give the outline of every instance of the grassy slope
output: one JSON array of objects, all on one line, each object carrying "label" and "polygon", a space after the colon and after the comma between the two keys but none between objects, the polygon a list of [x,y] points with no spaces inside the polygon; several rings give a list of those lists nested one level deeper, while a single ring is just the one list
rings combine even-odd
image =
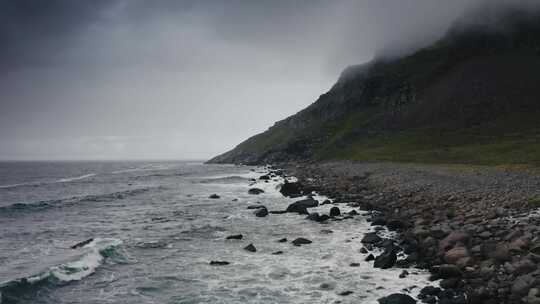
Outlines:
[{"label": "grassy slope", "polygon": [[386,161],[436,163],[454,163],[488,165],[521,164],[540,166],[540,125],[538,120],[540,113],[523,113],[505,117],[500,119],[490,126],[480,126],[464,129],[430,128],[420,128],[359,138],[345,147],[333,146],[336,140],[346,130],[341,130],[330,144],[321,150],[317,156],[318,159],[346,159],[372,161]]}]

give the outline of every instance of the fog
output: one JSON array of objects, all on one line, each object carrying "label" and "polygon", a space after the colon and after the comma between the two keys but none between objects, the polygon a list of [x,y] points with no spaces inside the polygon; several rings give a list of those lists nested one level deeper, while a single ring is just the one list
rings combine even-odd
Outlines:
[{"label": "fog", "polygon": [[304,108],[329,89],[345,66],[361,63],[381,55],[402,56],[440,38],[455,20],[484,6],[493,7],[511,4],[530,9],[539,1],[403,0],[314,1],[174,1],[112,0],[106,1],[34,0],[6,0],[0,3],[0,159],[205,159],[231,148],[248,137],[266,129],[274,123]]}]

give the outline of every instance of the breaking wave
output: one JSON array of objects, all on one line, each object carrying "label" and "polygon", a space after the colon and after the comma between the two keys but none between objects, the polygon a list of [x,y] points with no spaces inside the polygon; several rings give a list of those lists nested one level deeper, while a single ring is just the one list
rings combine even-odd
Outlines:
[{"label": "breaking wave", "polygon": [[236,175],[234,176],[229,176],[214,178],[210,178],[200,181],[200,183],[209,184],[228,184],[247,183],[251,179]]},{"label": "breaking wave", "polygon": [[56,180],[50,181],[27,182],[23,183],[12,184],[4,185],[0,185],[0,189],[6,189],[22,187],[34,187],[52,184],[59,183],[64,183],[76,181],[81,180],[92,177],[98,175],[95,173],[89,173],[91,174],[80,175],[82,176],[71,177],[67,177]]},{"label": "breaking wave", "polygon": [[41,201],[29,203],[16,203],[8,206],[0,207],[0,214],[12,212],[31,211],[37,211],[49,208],[70,206],[82,202],[108,202],[116,200],[119,200],[138,195],[156,189],[163,189],[163,187],[149,187],[147,188],[141,188],[103,194],[94,195],[76,196],[64,199]]},{"label": "breaking wave", "polygon": [[41,273],[36,274],[32,276],[10,280],[5,282],[0,282],[0,303],[16,303],[21,300],[29,300],[36,295],[44,288],[50,288],[63,285],[73,281],[79,281],[94,273],[98,267],[102,265],[105,259],[114,255],[115,249],[117,246],[121,245],[122,241],[117,239],[108,238],[96,238],[93,241],[79,249],[82,253],[76,259],[50,268]]}]

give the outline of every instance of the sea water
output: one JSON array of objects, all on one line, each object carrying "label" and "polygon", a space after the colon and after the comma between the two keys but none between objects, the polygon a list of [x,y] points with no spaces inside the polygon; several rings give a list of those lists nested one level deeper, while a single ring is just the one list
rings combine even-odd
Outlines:
[{"label": "sea water", "polygon": [[[267,181],[257,179],[268,169],[245,166],[217,165],[178,161],[171,162],[0,162],[0,291],[2,304],[11,303],[376,303],[378,298],[396,292],[409,292],[414,297],[428,282],[426,272],[409,268],[410,276],[399,278],[402,269],[376,270],[360,251],[363,234],[374,230],[362,215],[339,221],[329,221],[324,224],[306,220],[302,215],[287,213],[256,217],[248,206],[261,203],[271,210],[284,210],[291,203],[302,198],[291,199],[282,196],[278,191],[285,178],[277,177]],[[314,242],[296,247],[290,242],[300,236]],[[333,205],[324,205],[310,210],[325,214]],[[257,195],[247,194],[251,187],[263,189],[264,193]],[[225,240],[228,235],[243,234],[243,240]],[[210,261],[228,261],[229,265],[218,266],[210,265]],[[242,248],[252,243],[258,251],[250,253]],[[86,245],[72,250],[74,244],[91,239]],[[343,213],[355,208],[339,205]],[[210,194],[218,194],[220,199],[209,199]],[[316,200],[328,199],[314,193]],[[339,295],[346,291],[353,291],[348,295]],[[284,237],[288,242],[277,242]]]}]

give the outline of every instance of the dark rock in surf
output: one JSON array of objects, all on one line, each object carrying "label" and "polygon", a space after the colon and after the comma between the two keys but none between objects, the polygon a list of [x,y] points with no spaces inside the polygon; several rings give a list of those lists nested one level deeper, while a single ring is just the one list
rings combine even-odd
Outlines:
[{"label": "dark rock in surf", "polygon": [[391,251],[386,251],[384,252],[380,255],[375,258],[374,267],[377,268],[386,269],[390,268],[394,266],[397,260],[397,256],[395,252],[393,250]]},{"label": "dark rock in surf", "polygon": [[311,199],[307,199],[298,201],[291,204],[287,207],[286,211],[289,212],[303,214],[310,214],[307,212],[307,208],[317,207],[318,205],[318,201]]},{"label": "dark rock in surf", "polygon": [[257,188],[252,188],[248,190],[248,194],[254,195],[258,195],[265,192],[264,191],[264,190]]},{"label": "dark rock in surf", "polygon": [[284,196],[294,198],[299,197],[303,195],[302,187],[300,183],[296,182],[285,182],[282,186],[280,190],[280,193]]},{"label": "dark rock in surf", "polygon": [[271,179],[269,175],[263,175],[259,177],[259,180],[270,180]]},{"label": "dark rock in surf", "polygon": [[310,213],[306,218],[307,220],[316,221],[318,222],[320,217],[319,213],[315,212],[314,213]]},{"label": "dark rock in surf", "polygon": [[227,240],[235,239],[236,240],[240,240],[244,237],[243,236],[242,234],[239,234],[235,235],[231,235],[226,237]]},{"label": "dark rock in surf", "polygon": [[272,255],[279,255],[283,254],[283,251],[275,251],[277,252],[273,252]]},{"label": "dark rock in surf", "polygon": [[76,249],[81,248],[92,242],[95,239],[91,238],[89,239],[88,239],[84,241],[78,243],[72,246],[71,245],[71,249]]},{"label": "dark rock in surf", "polygon": [[395,293],[397,294],[392,294],[386,297],[385,297],[378,299],[379,304],[415,304],[418,302],[411,297],[405,294],[399,294]]},{"label": "dark rock in surf", "polygon": [[220,196],[216,194],[213,194],[208,197],[211,199],[219,199],[220,197]]},{"label": "dark rock in surf", "polygon": [[283,214],[288,212],[285,210],[276,210],[274,211],[269,211],[270,214]]},{"label": "dark rock in surf", "polygon": [[250,210],[254,209],[258,209],[265,208],[265,206],[263,205],[251,205],[246,208]]},{"label": "dark rock in surf", "polygon": [[332,207],[330,210],[330,217],[333,217],[341,215],[340,209],[337,207]]},{"label": "dark rock in surf", "polygon": [[352,216],[358,215],[359,213],[355,210],[354,209],[348,212],[348,214]]},{"label": "dark rock in surf", "polygon": [[283,238],[279,240],[277,241],[281,243],[287,242],[287,238]]},{"label": "dark rock in surf", "polygon": [[265,217],[269,214],[268,210],[264,207],[259,209],[253,213],[258,217]]},{"label": "dark rock in surf", "polygon": [[322,223],[323,222],[331,218],[328,215],[324,214],[322,216],[321,214],[318,220],[318,222]]},{"label": "dark rock in surf", "polygon": [[255,252],[257,251],[256,247],[252,244],[247,245],[249,246],[244,247],[244,250],[251,252]]},{"label": "dark rock in surf", "polygon": [[376,244],[382,241],[382,237],[381,239],[375,232],[369,232],[371,233],[366,233],[361,241],[361,243],[366,244]]},{"label": "dark rock in surf", "polygon": [[313,241],[303,238],[298,238],[292,241],[292,243],[296,246],[300,246],[306,244],[311,244],[312,242]]},{"label": "dark rock in surf", "polygon": [[226,261],[212,261],[211,260],[210,265],[217,266],[229,265],[230,263]]},{"label": "dark rock in surf", "polygon": [[369,254],[365,259],[365,261],[369,262],[370,261],[375,260],[375,258],[373,254]]},{"label": "dark rock in surf", "polygon": [[353,293],[353,291],[348,290],[346,291],[341,292],[337,295],[342,296],[347,296]]},{"label": "dark rock in surf", "polygon": [[406,226],[406,225],[403,221],[397,220],[393,219],[395,220],[392,220],[388,221],[386,225],[390,231],[396,231],[404,229]]},{"label": "dark rock in surf", "polygon": [[438,278],[446,279],[450,278],[461,277],[462,273],[459,267],[455,265],[448,264],[444,264],[438,266],[433,269],[435,273],[440,277]]}]

